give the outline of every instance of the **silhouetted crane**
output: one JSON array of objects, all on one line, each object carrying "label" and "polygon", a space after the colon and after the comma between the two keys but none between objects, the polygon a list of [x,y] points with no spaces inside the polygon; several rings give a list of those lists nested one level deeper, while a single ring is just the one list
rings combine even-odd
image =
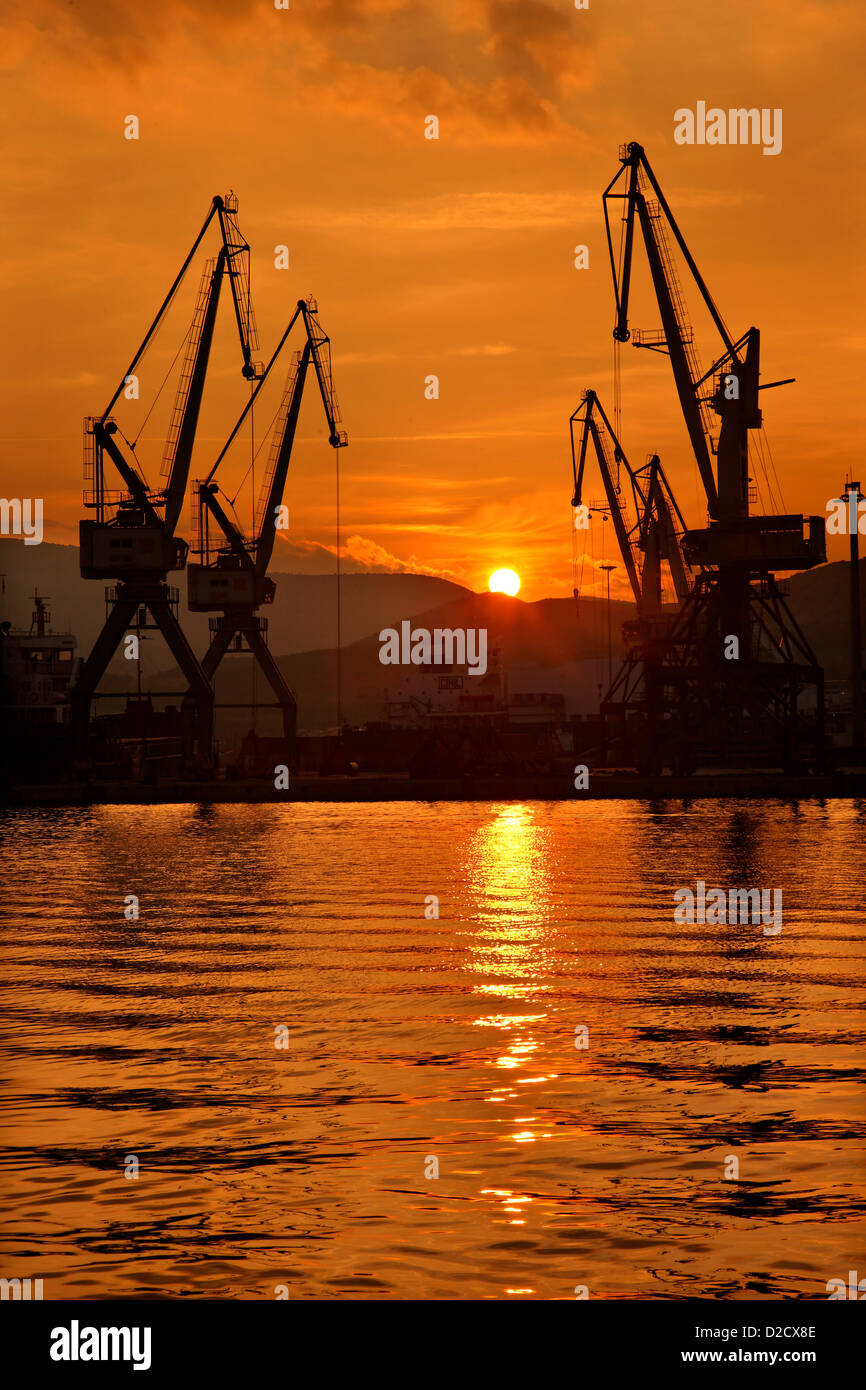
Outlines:
[{"label": "silhouetted crane", "polygon": [[[210,756],[213,698],[209,682],[176,617],[179,594],[165,582],[169,571],[184,569],[189,546],[174,534],[183,505],[222,284],[229,279],[242,355],[242,376],[253,381],[260,371],[251,359],[258,342],[249,294],[249,246],[236,226],[237,200],[233,194],[216,198],[180,270],[103,414],[85,420],[85,505],[96,512],[95,519],[80,522],[80,568],[84,579],[116,579],[116,586],[106,590],[107,618],[70,696],[78,756],[85,754],[91,700],[132,619],[150,613],[187,681],[189,698],[185,702],[184,754],[188,762],[195,754],[206,761]],[[213,220],[217,219],[222,242],[217,257],[206,262],[197,298],[163,456],[164,486],[151,490],[136,457],[135,444],[126,440],[111,413],[162,322]],[[125,488],[111,491],[106,485],[105,461],[111,460]]]},{"label": "silhouetted crane", "polygon": [[[755,494],[749,474],[749,434],[763,425],[757,393],[786,382],[759,382],[760,333],[753,326],[735,340],[729,332],[688,247],[640,144],[620,148],[620,169],[602,194],[616,305],[614,340],[669,355],[684,420],[706,496],[709,526],[685,531],[679,540],[684,562],[700,569],[662,643],[631,655],[602,703],[603,722],[625,746],[630,743],[629,724],[640,730],[638,761],[652,772],[671,761],[686,771],[700,759],[791,764],[801,755],[817,756],[823,741],[823,672],[791,613],[773,570],[807,570],[826,559],[824,517],[795,515],[749,516]],[[721,341],[721,348],[708,371],[701,370],[668,233],[678,247]],[[631,332],[628,317],[636,229],[641,233],[662,325],[661,330]],[[810,684],[816,689],[816,715],[808,731],[798,712],[799,691]],[[614,252],[609,205],[614,199],[623,202],[623,235],[619,255]]]},{"label": "silhouetted crane", "polygon": [[[206,479],[196,484],[194,495],[198,499],[200,563],[188,566],[188,601],[191,611],[222,613],[210,620],[212,639],[201,666],[211,682],[221,661],[229,650],[252,653],[273,691],[282,713],[284,738],[292,745],[296,735],[297,703],[267,645],[267,619],[256,616],[259,606],[272,604],[277,586],[267,573],[272,555],[308,368],[313,364],[327,421],[331,446],[337,450],[348,445],[347,433],[340,428],[340,414],[333,385],[329,339],[319,323],[317,305],[312,297],[299,301],[285,333]],[[215,475],[299,318],[307,336],[302,350],[294,355],[274,428],[269,459],[254,520],[254,535],[249,539],[222,504]],[[209,521],[213,520],[224,538],[212,560]]]},{"label": "silhouetted crane", "polygon": [[[615,533],[641,621],[648,624],[662,618],[664,573],[667,567],[675,601],[684,601],[690,589],[691,570],[680,548],[685,524],[657,454],[638,470],[632,468],[594,391],[587,390],[581,403],[570,419],[574,484],[572,507],[580,507],[588,445],[593,444]],[[581,425],[579,445],[575,443],[575,426]],[[625,470],[628,486],[622,487],[621,470]]]}]

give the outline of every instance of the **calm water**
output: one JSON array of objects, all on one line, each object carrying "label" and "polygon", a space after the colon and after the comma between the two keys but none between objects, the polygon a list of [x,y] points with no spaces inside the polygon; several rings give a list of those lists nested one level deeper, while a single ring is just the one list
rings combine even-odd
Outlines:
[{"label": "calm water", "polygon": [[[578,1284],[596,1298],[826,1297],[826,1280],[864,1267],[864,906],[866,804],[622,803],[112,807],[3,816],[4,1138],[2,1275],[43,1276],[46,1297],[211,1296],[272,1299],[282,1283],[294,1298],[573,1298]],[[766,938],[759,926],[674,926],[673,890],[702,878],[710,885],[783,889],[783,933]],[[140,898],[140,920],[123,920],[126,895]],[[728,1154],[739,1159],[739,1182],[724,1179]],[[439,920],[424,918],[428,894],[439,896]],[[123,1176],[128,1154],[139,1159],[138,1179]],[[574,1048],[578,1026],[589,1028],[589,1049]],[[278,1026],[289,1028],[288,1050],[274,1047]]]}]

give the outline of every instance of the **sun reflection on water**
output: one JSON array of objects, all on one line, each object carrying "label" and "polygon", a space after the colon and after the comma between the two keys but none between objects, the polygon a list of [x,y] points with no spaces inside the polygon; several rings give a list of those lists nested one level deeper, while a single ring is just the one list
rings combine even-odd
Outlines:
[{"label": "sun reflection on water", "polygon": [[[556,938],[556,875],[549,828],[539,824],[533,806],[513,805],[496,808],[493,816],[475,832],[467,860],[468,898],[464,920],[469,922],[466,970],[474,976],[473,994],[514,1002],[547,1001],[555,989],[549,982]],[[484,1063],[493,1078],[509,1072],[513,1085],[492,1085],[484,1100],[503,1107],[496,1119],[496,1142],[513,1151],[554,1138],[538,1115],[515,1114],[526,1107],[519,1087],[557,1080],[557,1073],[544,1073],[542,1058],[544,1053],[543,1029],[551,1022],[550,1010],[486,1013],[471,1021],[474,1027],[494,1030],[495,1041]],[[485,1187],[478,1194],[486,1201],[494,1225],[527,1226],[533,1201],[532,1195],[512,1189]],[[513,1288],[505,1293],[528,1293],[532,1290]]]},{"label": "sun reflection on water", "polygon": [[[330,806],[94,807],[4,817],[5,974],[7,1177],[0,1203],[12,1267],[52,1279],[53,1297],[254,1297],[291,1273],[293,1298],[572,1298],[578,1277],[599,1298],[754,1297],[791,1298],[820,1296],[829,1270],[854,1267],[863,1170],[854,1012],[864,1003],[862,853],[866,803],[652,805],[607,803]],[[785,892],[785,932],[776,940],[710,927],[685,933],[671,923],[672,888],[700,877],[717,884],[777,883]],[[738,1136],[773,1172],[735,1191],[719,1177],[727,1147]],[[116,1156],[140,1144],[148,1149],[148,1182],[118,1186]],[[292,1052],[270,1047],[275,1018],[292,1025]],[[442,920],[420,916],[426,893],[444,892]],[[144,909],[134,924],[120,916],[131,883]],[[429,1154],[442,1163],[440,1181],[426,1180]],[[578,1024],[593,1045],[575,1049]]]},{"label": "sun reflection on water", "polygon": [[534,809],[520,804],[496,808],[492,817],[478,829],[471,842],[466,862],[467,885],[465,917],[471,922],[468,970],[484,978],[473,990],[505,999],[519,1000],[548,989],[542,982],[549,964],[548,931],[555,918],[555,882],[550,862],[549,830],[537,824]]}]

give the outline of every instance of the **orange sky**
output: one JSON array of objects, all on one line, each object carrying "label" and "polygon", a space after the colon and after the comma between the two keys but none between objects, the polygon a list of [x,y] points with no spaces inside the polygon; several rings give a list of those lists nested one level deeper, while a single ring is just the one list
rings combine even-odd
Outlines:
[{"label": "orange sky", "polygon": [[[29,2],[6,8],[0,47],[5,74],[4,166],[5,282],[2,388],[3,495],[45,497],[47,540],[74,543],[81,509],[81,417],[102,411],[217,192],[238,192],[241,227],[253,246],[253,293],[266,356],[299,296],[314,291],[334,349],[335,379],[351,446],[342,455],[344,541],[357,562],[446,574],[478,589],[501,564],[519,570],[527,599],[569,593],[571,584],[569,416],[588,385],[612,401],[612,295],[599,195],[616,170],[619,143],[641,140],[730,329],[761,328],[764,380],[796,375],[798,383],[763,397],[767,430],[788,509],[822,512],[850,469],[861,477],[864,354],[862,116],[865,12],[861,3],[732,0],[727,4],[594,0],[581,12],[568,0],[292,1],[288,12],[250,0]],[[623,442],[634,462],[658,449],[690,523],[705,519],[667,361],[623,349]],[[276,568],[320,566],[334,542],[334,464],[318,399],[308,392],[288,485],[293,539],[276,550]],[[758,147],[675,146],[673,112],[696,104],[783,108],[783,152],[766,158]],[[192,474],[207,472],[244,398],[228,314],[223,314]],[[164,374],[186,329],[191,301],[181,297],[142,376],[142,396]],[[655,328],[641,255],[633,325]],[[249,441],[222,476],[229,493],[247,466]],[[143,455],[155,483],[162,445],[156,428]],[[575,244],[590,246],[590,269],[573,269]],[[275,270],[273,247],[290,246],[290,270]],[[141,139],[122,138],[127,114],[140,117]],[[439,375],[440,400],[424,400],[424,378]],[[426,115],[440,117],[440,140],[424,139]],[[704,334],[702,358],[709,365],[715,342]]]}]

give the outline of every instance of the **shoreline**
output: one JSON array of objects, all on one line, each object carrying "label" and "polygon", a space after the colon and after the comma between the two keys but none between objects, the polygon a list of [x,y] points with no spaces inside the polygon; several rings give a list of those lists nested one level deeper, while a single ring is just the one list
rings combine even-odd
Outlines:
[{"label": "shoreline", "polygon": [[137,783],[12,785],[6,787],[4,801],[9,808],[139,804],[223,804],[301,802],[512,801],[539,800],[552,801],[746,799],[762,800],[811,799],[853,799],[866,796],[866,771],[830,775],[730,773],[712,773],[688,777],[649,777],[602,772],[590,773],[588,789],[576,791],[571,777],[559,775],[417,779],[406,776],[294,776],[287,790],[276,790],[269,780],[187,780],[153,784]]}]

